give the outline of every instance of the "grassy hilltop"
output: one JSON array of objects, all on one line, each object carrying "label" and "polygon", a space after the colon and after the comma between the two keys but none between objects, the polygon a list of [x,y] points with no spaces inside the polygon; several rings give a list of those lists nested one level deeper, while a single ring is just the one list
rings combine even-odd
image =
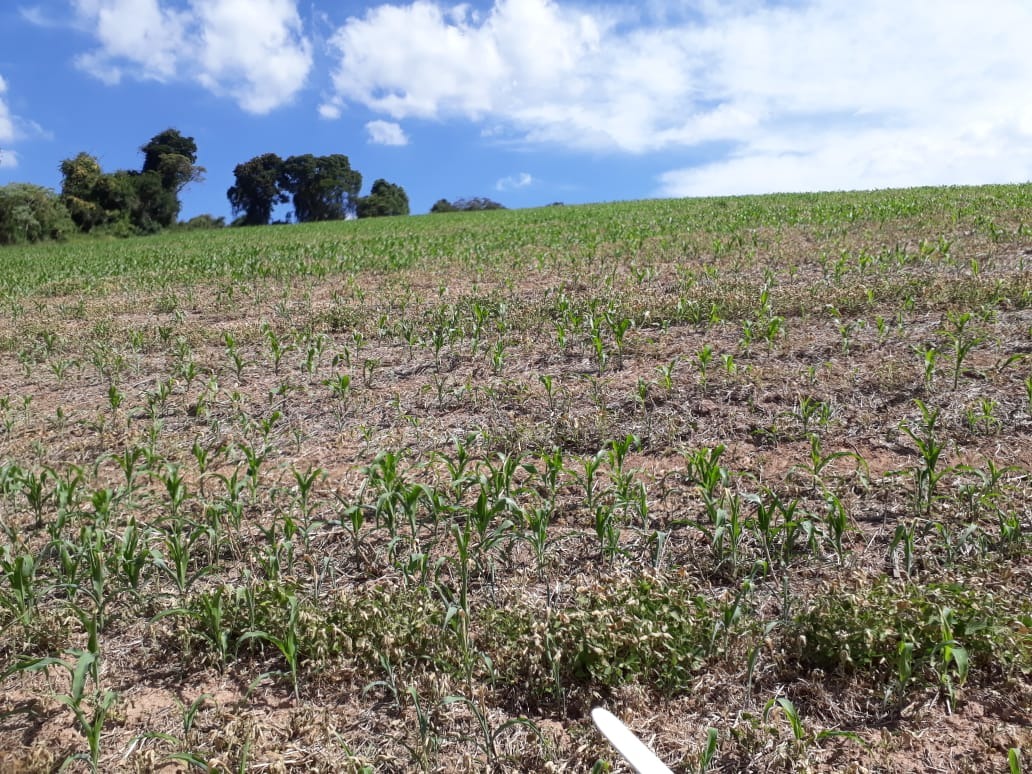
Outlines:
[{"label": "grassy hilltop", "polygon": [[0,250],[0,770],[50,771],[74,755],[69,771],[626,771],[587,715],[601,704],[622,718],[677,771],[1019,771],[1032,769],[1032,218],[1032,185],[638,202],[195,232]]}]

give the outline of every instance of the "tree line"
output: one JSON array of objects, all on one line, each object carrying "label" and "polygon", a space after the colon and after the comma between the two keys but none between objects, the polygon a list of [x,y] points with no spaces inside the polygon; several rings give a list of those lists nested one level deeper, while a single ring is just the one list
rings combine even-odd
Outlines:
[{"label": "tree line", "polygon": [[351,167],[347,156],[340,154],[317,156],[307,154],[283,159],[273,153],[266,153],[236,166],[234,170],[235,183],[226,193],[239,225],[265,225],[270,222],[275,206],[289,202],[293,204],[293,217],[298,223],[409,214],[408,196],[402,187],[382,179],[375,180],[368,196],[359,196],[363,176]]},{"label": "tree line", "polygon": [[62,177],[60,193],[29,183],[15,183],[0,187],[0,244],[42,241],[48,239],[63,239],[73,233],[102,233],[120,236],[155,233],[176,224],[181,207],[179,195],[188,184],[203,180],[205,169],[197,164],[197,147],[193,138],[185,136],[175,129],[166,129],[140,147],[144,162],[139,170],[120,170],[105,172],[96,156],[83,152],[62,161],[59,167]]},{"label": "tree line", "polygon": [[[186,186],[203,180],[205,168],[197,164],[197,146],[195,140],[170,127],[139,148],[144,157],[141,169],[104,172],[98,159],[85,151],[60,163],[62,179],[60,193],[27,182],[0,186],[0,244],[61,240],[76,232],[125,236],[151,234],[170,227],[205,228],[225,226],[225,220],[205,214],[179,224],[180,194]],[[294,207],[286,220],[300,223],[409,214],[409,199],[402,186],[377,178],[368,195],[360,196],[362,176],[343,154],[291,156],[285,159],[268,152],[234,167],[234,184],[226,192],[235,219],[231,225],[269,225],[276,207],[289,203]],[[503,209],[499,203],[483,198],[440,200],[431,207],[431,213]]]}]

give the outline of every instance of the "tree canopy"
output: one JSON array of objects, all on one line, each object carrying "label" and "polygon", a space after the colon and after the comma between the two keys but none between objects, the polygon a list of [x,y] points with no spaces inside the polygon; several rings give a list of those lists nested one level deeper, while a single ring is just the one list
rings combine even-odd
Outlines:
[{"label": "tree canopy", "polygon": [[358,171],[351,169],[348,157],[342,154],[333,154],[326,156],[305,155],[288,157],[283,163],[279,184],[282,191],[291,195],[295,219],[300,223],[343,219],[354,212],[358,195],[361,188],[362,176]]},{"label": "tree canopy", "polygon": [[62,239],[75,230],[75,225],[57,195],[49,189],[27,183],[13,183],[0,187],[0,244],[16,244],[41,241],[47,239]]},{"label": "tree canopy", "polygon": [[357,205],[357,216],[361,218],[405,215],[409,215],[409,202],[407,194],[401,186],[389,182],[383,179],[377,179],[373,184],[369,195],[359,198]]},{"label": "tree canopy", "polygon": [[201,180],[205,169],[196,165],[197,151],[193,138],[183,136],[178,130],[169,129],[156,135],[140,149],[144,155],[144,163],[141,171],[126,170],[104,173],[97,159],[84,151],[60,164],[62,176],[61,198],[71,217],[80,230],[87,232],[99,227],[109,226],[119,233],[151,233],[176,223],[180,209],[179,193],[187,184]]},{"label": "tree canopy", "polygon": [[342,154],[319,156],[308,154],[292,156],[284,160],[274,153],[267,153],[240,164],[233,170],[237,182],[226,192],[234,213],[243,216],[238,222],[244,225],[264,225],[270,222],[274,208],[279,204],[292,202],[297,223],[345,219],[354,214],[358,204],[362,178],[358,171],[351,168],[348,157]]},{"label": "tree canopy", "polygon": [[190,182],[198,182],[203,178],[204,168],[196,165],[197,157],[197,148],[194,138],[183,136],[178,130],[171,128],[156,135],[146,144],[140,147],[145,156],[142,173],[154,172],[160,176],[162,188],[177,194]]},{"label": "tree canopy", "polygon": [[280,189],[280,180],[283,170],[283,160],[275,153],[266,153],[236,166],[234,172],[236,183],[227,192],[234,215],[242,215],[242,225],[265,225],[269,223],[275,206],[289,201],[289,195]]}]

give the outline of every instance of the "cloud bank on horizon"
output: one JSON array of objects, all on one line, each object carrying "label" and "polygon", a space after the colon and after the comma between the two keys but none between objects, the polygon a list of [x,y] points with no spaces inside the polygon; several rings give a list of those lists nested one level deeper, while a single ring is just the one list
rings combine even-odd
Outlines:
[{"label": "cloud bank on horizon", "polygon": [[[363,120],[369,143],[396,147],[419,142],[412,126],[458,123],[479,127],[484,141],[527,149],[545,147],[582,155],[684,156],[697,150],[697,164],[674,163],[655,180],[658,195],[678,196],[1019,181],[1032,179],[1032,106],[1022,96],[1032,91],[1032,58],[1026,54],[1032,7],[1026,0],[995,0],[990,9],[964,0],[773,1],[753,0],[653,0],[642,7],[554,0],[496,0],[488,5],[416,2],[369,4],[358,14],[333,22],[334,4],[291,0],[68,0],[74,23],[91,41],[74,59],[77,67],[111,86],[126,78],[168,82],[192,82],[256,115],[289,108],[304,89],[319,90],[318,117],[331,121],[359,108],[376,118]],[[4,100],[4,81],[0,78],[0,144],[13,142],[16,122]],[[26,6],[21,15],[34,24],[48,23],[39,6]]]}]

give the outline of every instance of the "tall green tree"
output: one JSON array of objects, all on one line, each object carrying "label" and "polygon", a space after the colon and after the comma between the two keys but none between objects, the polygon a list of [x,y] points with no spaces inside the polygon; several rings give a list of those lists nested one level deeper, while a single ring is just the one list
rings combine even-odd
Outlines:
[{"label": "tall green tree", "polygon": [[266,153],[234,167],[235,185],[229,188],[227,193],[234,215],[243,215],[242,223],[246,225],[265,225],[269,223],[275,205],[289,202],[289,196],[280,189],[280,179],[283,172],[284,161],[275,153]]},{"label": "tall green tree", "polygon": [[197,165],[197,146],[193,137],[184,136],[177,129],[171,128],[156,135],[140,149],[144,156],[144,162],[141,173],[155,172],[160,176],[162,187],[178,195],[184,187],[190,183],[200,181],[205,171],[203,167]]},{"label": "tall green tree", "polygon": [[357,214],[359,218],[405,215],[409,214],[409,202],[407,194],[401,186],[389,182],[383,179],[378,179],[373,183],[370,194],[359,199],[357,203]]},{"label": "tall green tree", "polygon": [[99,161],[93,156],[83,151],[74,157],[61,162],[60,169],[62,175],[61,198],[75,223],[81,231],[88,232],[105,221],[106,215],[103,208],[96,202],[95,189],[103,174]]},{"label": "tall green tree", "polygon": [[290,157],[284,161],[279,183],[282,190],[291,195],[295,217],[298,222],[308,222],[344,219],[354,212],[358,194],[361,188],[362,176],[357,170],[352,170],[347,156],[340,154],[316,157],[311,154]]},{"label": "tall green tree", "polygon": [[[131,215],[137,229],[146,232],[175,224],[180,210],[179,194],[186,185],[203,180],[204,168],[197,165],[197,147],[194,138],[182,135],[177,129],[171,128],[156,135],[139,149],[144,153],[144,163],[137,183],[139,187],[139,209]],[[155,182],[163,193],[158,192]]]}]

